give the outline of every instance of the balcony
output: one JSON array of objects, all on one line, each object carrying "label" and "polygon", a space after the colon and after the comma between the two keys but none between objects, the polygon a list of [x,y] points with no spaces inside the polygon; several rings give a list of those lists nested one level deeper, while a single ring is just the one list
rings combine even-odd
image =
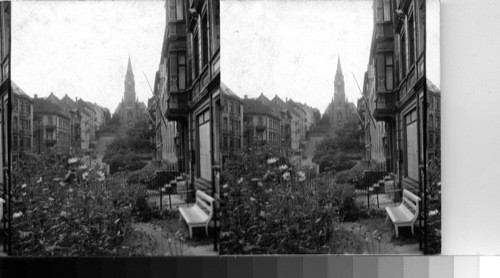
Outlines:
[{"label": "balcony", "polygon": [[267,128],[267,126],[262,124],[258,125],[256,125],[255,128],[257,132],[264,132]]},{"label": "balcony", "polygon": [[48,147],[52,147],[56,145],[57,141],[58,140],[52,139],[45,139],[45,145]]},{"label": "balcony", "polygon": [[375,32],[375,38],[377,41],[386,40],[393,40],[394,36],[392,21],[387,21],[383,22],[378,22],[376,23]]},{"label": "balcony", "polygon": [[51,131],[56,129],[58,127],[54,124],[50,123],[45,126],[45,127],[47,131]]},{"label": "balcony", "polygon": [[391,121],[395,120],[395,93],[393,92],[378,92],[375,102],[376,106],[373,113],[374,118],[378,121]]},{"label": "balcony", "polygon": [[[170,39],[174,39],[184,37],[186,37],[186,28],[185,21],[175,21],[173,22],[169,22],[168,25],[168,29],[167,38]],[[184,47],[185,49],[185,44]]]},{"label": "balcony", "polygon": [[182,121],[187,120],[188,114],[188,94],[184,92],[178,92],[170,91],[167,101],[167,109],[165,113],[166,118],[171,121]]}]

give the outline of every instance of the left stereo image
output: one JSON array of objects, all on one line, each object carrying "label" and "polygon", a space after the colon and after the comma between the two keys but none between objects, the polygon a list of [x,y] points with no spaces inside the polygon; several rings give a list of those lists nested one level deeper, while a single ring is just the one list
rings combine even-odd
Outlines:
[{"label": "left stereo image", "polygon": [[[3,212],[1,231],[4,255],[45,257],[76,256],[214,256],[219,254],[219,177],[220,167],[218,123],[220,104],[220,25],[218,0],[166,0],[162,1],[66,2],[1,2],[1,140],[2,144],[1,199]],[[11,81],[10,61],[14,62]]]}]

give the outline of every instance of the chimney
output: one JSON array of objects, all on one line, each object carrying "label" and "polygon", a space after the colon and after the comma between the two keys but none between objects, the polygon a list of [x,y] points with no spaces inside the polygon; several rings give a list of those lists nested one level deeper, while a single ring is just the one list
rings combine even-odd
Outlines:
[{"label": "chimney", "polygon": [[244,97],[245,100],[248,99],[248,95],[245,94]]},{"label": "chimney", "polygon": [[36,94],[34,94],[34,99],[37,99],[38,97],[38,95]]}]

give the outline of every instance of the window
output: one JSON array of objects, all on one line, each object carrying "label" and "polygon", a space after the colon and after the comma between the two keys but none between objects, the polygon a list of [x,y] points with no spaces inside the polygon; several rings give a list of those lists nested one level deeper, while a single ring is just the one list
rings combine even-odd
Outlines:
[{"label": "window", "polygon": [[219,49],[220,43],[220,1],[212,1],[212,27],[213,25],[212,32],[212,54]]},{"label": "window", "polygon": [[383,0],[377,0],[376,5],[377,13],[376,11],[377,20],[378,22],[383,21],[384,17],[384,13]]},{"label": "window", "polygon": [[378,85],[378,89],[384,91],[388,91],[393,90],[393,83],[394,85],[393,76],[393,55],[389,51],[385,53],[381,53],[377,55],[377,73]]},{"label": "window", "polygon": [[412,14],[410,14],[408,21],[408,43],[409,59],[409,63],[408,61],[410,68],[415,62],[415,43],[414,36],[415,32],[414,23],[414,15]]},{"label": "window", "polygon": [[414,110],[406,115],[404,119],[405,119],[405,155],[404,163],[406,169],[405,176],[414,180],[418,180],[418,146],[417,123],[417,115],[416,110]]},{"label": "window", "polygon": [[198,34],[195,34],[193,37],[193,52],[194,60],[193,58],[194,67],[193,65],[194,70],[194,74],[193,79],[195,79],[198,77],[199,73],[199,54],[200,56],[199,49],[199,41]]},{"label": "window", "polygon": [[208,35],[209,31],[208,22],[208,16],[206,12],[203,16],[201,24],[202,40],[202,49],[203,47],[202,59],[203,67],[208,64],[209,58],[208,59],[209,54],[208,41]]},{"label": "window", "polygon": [[183,20],[183,0],[170,0],[169,3],[169,11],[170,9],[169,17],[169,21]]},{"label": "window", "polygon": [[400,46],[400,50],[401,56],[400,54],[401,66],[401,80],[405,77],[407,68],[406,67],[407,56],[406,51],[406,42],[404,33],[400,35],[400,40],[399,42]]},{"label": "window", "polygon": [[170,53],[170,82],[171,80],[170,88],[174,90],[184,90],[186,87],[186,60],[185,53],[180,52]]},{"label": "window", "polygon": [[440,127],[440,117],[438,116],[436,116],[436,128],[439,129]]},{"label": "window", "polygon": [[14,122],[13,125],[13,129],[16,130],[18,129],[18,118],[16,117],[14,117],[13,122]]},{"label": "window", "polygon": [[425,13],[424,9],[425,1],[421,1],[418,13],[418,52],[419,54],[423,53],[425,46]]},{"label": "window", "polygon": [[384,21],[390,21],[391,19],[391,13],[390,0],[383,0],[384,17]]},{"label": "window", "polygon": [[263,122],[262,117],[259,117],[258,120],[258,125],[261,126],[263,125]]},{"label": "window", "polygon": [[434,123],[434,119],[433,115],[429,115],[429,127],[431,130],[434,126],[433,125]]}]

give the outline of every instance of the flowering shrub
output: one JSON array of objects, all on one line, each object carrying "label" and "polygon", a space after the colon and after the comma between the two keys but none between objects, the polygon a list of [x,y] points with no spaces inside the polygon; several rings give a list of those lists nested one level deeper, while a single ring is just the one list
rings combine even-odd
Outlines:
[{"label": "flowering shrub", "polygon": [[125,176],[116,176],[101,182],[97,169],[89,172],[86,180],[79,183],[64,183],[61,178],[67,173],[62,166],[58,166],[43,156],[30,156],[15,163],[13,171],[13,211],[17,217],[13,218],[12,224],[14,233],[12,237],[13,251],[14,255],[23,256],[83,256],[116,254],[118,247],[131,220],[138,199],[145,198],[145,188],[137,185],[128,185],[125,181]]},{"label": "flowering shrub", "polygon": [[312,181],[305,180],[305,175],[299,173],[283,158],[266,155],[255,156],[247,155],[233,160],[228,164],[229,169],[222,174],[221,227],[221,254],[240,254],[331,253],[336,251],[332,249],[331,239],[334,223],[346,218],[349,213],[344,209],[351,209],[355,202],[352,187],[346,186],[332,186],[329,180],[322,178],[318,178]]},{"label": "flowering shrub", "polygon": [[428,203],[428,254],[441,254],[441,167],[439,158],[435,158],[430,160],[428,164]]}]

